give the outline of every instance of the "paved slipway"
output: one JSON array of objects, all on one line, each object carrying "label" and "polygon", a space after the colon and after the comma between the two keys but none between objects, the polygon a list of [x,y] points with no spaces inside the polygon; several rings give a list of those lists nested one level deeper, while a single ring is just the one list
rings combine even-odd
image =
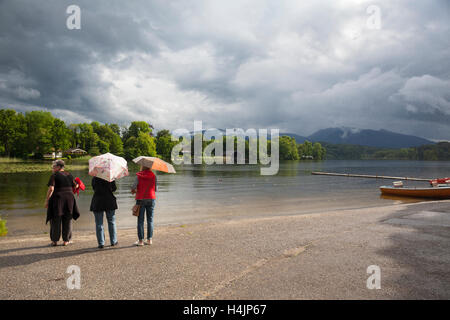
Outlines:
[{"label": "paved slipway", "polygon": [[[0,299],[450,299],[450,200],[406,205],[402,204],[385,207],[354,209],[311,214],[177,226],[156,227],[153,246],[136,247],[132,245],[136,237],[135,230],[119,230],[119,247],[97,250],[95,234],[74,232],[74,244],[66,247],[49,247],[48,235],[7,237],[0,240]],[[68,289],[66,282],[70,275],[66,272],[69,265],[79,265],[81,273],[81,289]],[[380,267],[381,289],[368,289],[367,281],[370,276],[366,269],[373,264]]]}]

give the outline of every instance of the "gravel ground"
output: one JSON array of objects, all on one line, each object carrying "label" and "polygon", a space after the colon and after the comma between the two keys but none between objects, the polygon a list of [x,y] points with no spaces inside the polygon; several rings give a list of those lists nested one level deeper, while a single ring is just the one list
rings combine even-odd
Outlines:
[{"label": "gravel ground", "polygon": [[[450,299],[450,200],[414,204],[324,212],[315,214],[231,221],[156,228],[152,246],[137,247],[133,245],[136,238],[136,229],[118,231],[119,246],[97,249],[94,232],[74,232],[74,243],[68,246],[49,247],[48,235],[7,237],[0,240],[0,299]],[[367,289],[367,280],[372,275],[367,273],[367,267],[377,265],[380,271],[380,289]],[[73,264],[80,268],[80,288],[69,289],[67,285],[70,275],[67,270]]]}]

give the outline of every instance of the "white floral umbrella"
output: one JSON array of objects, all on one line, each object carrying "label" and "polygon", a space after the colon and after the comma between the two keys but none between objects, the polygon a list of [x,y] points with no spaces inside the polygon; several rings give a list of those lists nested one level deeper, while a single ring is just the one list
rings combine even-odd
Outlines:
[{"label": "white floral umbrella", "polygon": [[89,175],[97,177],[105,180],[110,182],[121,178],[129,175],[127,164],[127,162],[124,158],[114,155],[110,153],[107,153],[102,155],[94,157],[89,160]]}]

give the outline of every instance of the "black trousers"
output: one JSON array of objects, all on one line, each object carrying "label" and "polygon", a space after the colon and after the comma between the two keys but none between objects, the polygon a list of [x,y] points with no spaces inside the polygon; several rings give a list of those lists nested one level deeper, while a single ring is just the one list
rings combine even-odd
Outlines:
[{"label": "black trousers", "polygon": [[52,241],[56,242],[60,240],[61,234],[62,232],[62,237],[63,241],[70,241],[72,237],[72,216],[70,215],[65,215],[63,216],[57,216],[52,218],[50,222],[51,222],[50,227],[50,235],[51,241]]}]

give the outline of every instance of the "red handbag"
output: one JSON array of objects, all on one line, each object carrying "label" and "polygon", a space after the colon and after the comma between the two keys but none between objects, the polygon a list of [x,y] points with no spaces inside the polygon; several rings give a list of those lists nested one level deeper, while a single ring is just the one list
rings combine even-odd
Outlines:
[{"label": "red handbag", "polygon": [[85,189],[85,185],[84,184],[78,176],[77,178],[76,176],[75,181],[78,185],[78,188],[73,187],[73,191],[74,195],[75,193],[79,196],[80,189],[82,191],[86,190]]}]

